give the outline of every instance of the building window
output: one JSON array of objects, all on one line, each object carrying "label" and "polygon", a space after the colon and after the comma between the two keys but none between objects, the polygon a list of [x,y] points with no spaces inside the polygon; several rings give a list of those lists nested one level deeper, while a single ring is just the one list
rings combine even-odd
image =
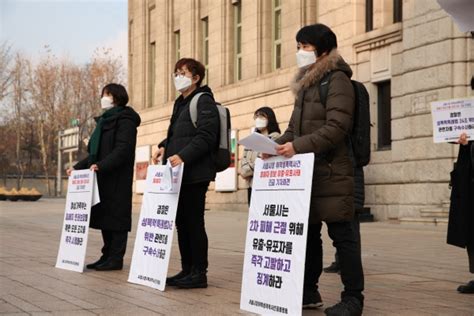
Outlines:
[{"label": "building window", "polygon": [[373,13],[374,15],[373,8],[373,0],[366,0],[366,11],[365,9],[366,15],[365,19],[366,25],[366,32],[372,31],[373,29]]},{"label": "building window", "polygon": [[282,0],[273,0],[272,3],[272,62],[272,69],[275,70],[281,68],[281,53],[282,49],[281,30],[281,18],[282,14],[281,5]]},{"label": "building window", "polygon": [[242,79],[242,6],[240,2],[238,2],[233,6],[234,14],[234,51],[235,49],[234,56],[234,81],[238,81]]},{"label": "building window", "polygon": [[208,78],[209,80],[208,74],[209,74],[208,70],[209,60],[209,26],[208,17],[201,19],[202,23],[202,62],[205,67],[205,77],[203,81],[204,84],[208,84]]},{"label": "building window", "polygon": [[396,23],[398,22],[402,22],[403,14],[403,1],[401,0],[394,0],[393,3],[393,22]]},{"label": "building window", "polygon": [[175,58],[177,62],[181,57],[180,52],[180,31],[178,30],[174,32],[174,40],[175,54]]},{"label": "building window", "polygon": [[391,86],[390,81],[386,81],[377,84],[378,96],[377,113],[378,111],[378,146],[377,146],[379,150],[385,150],[391,148]]},{"label": "building window", "polygon": [[148,102],[147,106],[151,108],[154,104],[155,75],[156,67],[156,62],[155,64],[156,56],[156,47],[155,42],[151,42],[149,46],[149,64],[148,62],[149,67],[148,72],[149,76],[148,87]]}]

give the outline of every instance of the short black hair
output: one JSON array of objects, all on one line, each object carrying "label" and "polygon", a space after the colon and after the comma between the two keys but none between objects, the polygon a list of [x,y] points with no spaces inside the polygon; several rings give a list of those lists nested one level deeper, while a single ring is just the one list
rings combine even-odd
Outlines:
[{"label": "short black hair", "polygon": [[203,80],[205,76],[205,66],[200,62],[194,59],[190,58],[180,58],[175,65],[174,72],[178,71],[180,69],[184,66],[191,72],[193,76],[199,75],[200,78],[198,82],[196,83],[197,87],[200,87]]},{"label": "short black hair", "polygon": [[317,23],[316,24],[305,26],[299,30],[296,36],[296,41],[305,44],[310,44],[316,47],[317,52],[317,56],[321,56],[324,53],[329,53],[332,49],[337,48],[337,38],[334,32],[327,26],[323,24]]},{"label": "short black hair", "polygon": [[281,135],[281,131],[274,112],[270,107],[261,107],[255,111],[254,116],[263,114],[267,119],[268,121],[267,130],[269,134],[276,132],[280,133]]},{"label": "short black hair", "polygon": [[105,85],[102,90],[101,97],[103,97],[105,92],[106,92],[112,95],[113,99],[113,103],[118,106],[125,106],[128,104],[129,98],[128,94],[124,86],[120,84],[112,83]]}]

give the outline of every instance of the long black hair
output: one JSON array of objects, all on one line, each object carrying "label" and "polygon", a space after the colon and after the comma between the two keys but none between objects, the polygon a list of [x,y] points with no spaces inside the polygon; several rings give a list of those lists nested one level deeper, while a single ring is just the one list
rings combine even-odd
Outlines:
[{"label": "long black hair", "polygon": [[255,111],[254,116],[261,115],[265,116],[267,118],[268,122],[267,128],[268,134],[272,133],[277,132],[281,134],[281,131],[274,112],[270,107],[261,107]]}]

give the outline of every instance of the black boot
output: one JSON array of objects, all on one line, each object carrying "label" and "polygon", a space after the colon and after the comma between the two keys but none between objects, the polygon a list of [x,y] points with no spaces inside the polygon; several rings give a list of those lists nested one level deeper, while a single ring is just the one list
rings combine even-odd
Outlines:
[{"label": "black boot", "polygon": [[326,315],[331,316],[361,316],[363,311],[363,306],[361,302],[357,298],[348,296],[350,297],[345,297],[338,303],[328,308],[324,311]]},{"label": "black boot", "polygon": [[459,292],[465,294],[474,294],[474,280],[471,281],[464,285],[459,286],[457,290]]},{"label": "black boot", "polygon": [[95,262],[87,265],[86,266],[87,269],[95,269],[96,267],[97,266],[102,264],[108,259],[104,256],[101,256],[101,258]]},{"label": "black boot", "polygon": [[183,278],[176,280],[176,285],[180,288],[188,289],[195,288],[207,288],[208,284],[207,283],[207,272],[204,268],[204,270],[198,269],[193,269],[190,274],[189,274]]},{"label": "black boot", "polygon": [[306,287],[305,285],[303,292],[303,304],[302,302],[303,309],[318,308],[323,306],[323,304],[321,296],[318,290],[314,287]]},{"label": "black boot", "polygon": [[326,273],[340,273],[340,268],[339,263],[335,261],[336,262],[330,263],[332,264],[325,268],[322,270]]},{"label": "black boot", "polygon": [[117,259],[109,258],[103,263],[95,267],[96,271],[107,271],[118,270],[122,270],[123,266],[123,259]]},{"label": "black boot", "polygon": [[168,277],[166,280],[166,285],[171,286],[177,286],[177,281],[187,276],[191,273],[190,269],[184,269],[179,272],[179,273],[171,277]]}]

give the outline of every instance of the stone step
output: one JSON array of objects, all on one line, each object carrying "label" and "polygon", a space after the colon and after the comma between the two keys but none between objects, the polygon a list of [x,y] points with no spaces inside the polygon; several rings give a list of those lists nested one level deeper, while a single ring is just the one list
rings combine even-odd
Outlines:
[{"label": "stone step", "polygon": [[362,208],[356,209],[356,216],[358,216],[359,221],[362,222],[372,222],[374,221],[374,217],[372,213],[371,215],[371,208],[369,207],[364,207]]},{"label": "stone step", "polygon": [[367,213],[359,213],[358,216],[359,222],[372,222],[374,221],[374,217],[373,214]]},{"label": "stone step", "polygon": [[417,217],[403,217],[399,219],[401,225],[402,224],[417,224],[421,225],[438,226],[443,226],[447,225],[449,219],[445,218],[437,218]]},{"label": "stone step", "polygon": [[449,217],[449,213],[448,209],[442,208],[429,208],[425,209],[421,209],[420,212],[421,217],[432,218],[447,218]]}]

